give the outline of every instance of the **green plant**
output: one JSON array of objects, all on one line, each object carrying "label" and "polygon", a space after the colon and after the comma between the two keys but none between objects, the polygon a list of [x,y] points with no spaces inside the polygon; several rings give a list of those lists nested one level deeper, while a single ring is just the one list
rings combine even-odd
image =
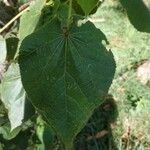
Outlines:
[{"label": "green plant", "polygon": [[[78,0],[72,4],[72,0],[63,2],[58,0],[50,1],[37,0],[35,3],[31,4],[29,11],[22,16],[20,22],[18,51],[14,59],[15,61],[11,65],[2,80],[2,99],[5,104],[10,100],[9,96],[14,95],[14,99],[12,103],[20,101],[20,97],[22,102],[19,108],[11,104],[7,107],[9,111],[9,118],[11,121],[11,127],[13,129],[20,125],[25,115],[22,113],[19,119],[14,122],[13,121],[11,110],[19,110],[24,109],[24,104],[26,97],[26,91],[28,97],[38,112],[49,126],[53,128],[61,142],[62,142],[63,148],[69,150],[73,148],[72,144],[75,137],[84,126],[95,109],[103,102],[109,88],[115,72],[115,63],[111,51],[108,51],[102,43],[103,39],[107,43],[105,35],[98,29],[94,26],[92,22],[87,21],[87,16],[99,5],[97,0],[90,0],[86,2],[83,0]],[[20,88],[14,89],[13,95],[9,93],[9,86],[12,90],[13,82],[19,82]],[[19,62],[21,77],[20,79],[18,64],[15,62]],[[82,9],[81,13],[77,12]],[[23,86],[22,87],[21,80],[22,79]]]}]

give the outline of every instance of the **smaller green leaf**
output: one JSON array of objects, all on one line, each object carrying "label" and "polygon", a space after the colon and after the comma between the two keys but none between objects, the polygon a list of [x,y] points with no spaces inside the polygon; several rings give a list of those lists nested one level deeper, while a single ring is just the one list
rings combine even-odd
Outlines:
[{"label": "smaller green leaf", "polygon": [[54,145],[55,137],[56,136],[52,129],[46,124],[45,123],[42,119],[40,115],[37,119],[37,124],[36,133],[41,143],[40,142],[39,149],[42,150],[49,149],[53,149]]},{"label": "smaller green leaf", "polygon": [[19,42],[18,47],[15,57],[18,55],[19,51],[20,44],[24,38],[34,32],[39,23],[40,18],[41,16],[42,10],[46,3],[46,0],[38,0],[31,2],[29,9],[29,11],[28,11],[24,14],[23,14],[20,20],[19,33],[18,32]]},{"label": "smaller green leaf", "polygon": [[3,63],[5,61],[6,57],[6,41],[4,40],[2,36],[0,36],[0,63]]},{"label": "smaller green leaf", "polygon": [[146,6],[142,0],[120,0],[120,1],[126,10],[131,23],[132,23],[134,27],[138,30],[142,32],[146,32],[150,33],[150,11],[148,7]]},{"label": "smaller green leaf", "polygon": [[20,132],[21,128],[19,127],[15,129],[12,131],[11,130],[10,124],[8,123],[7,123],[2,126],[0,126],[0,135],[2,135],[4,139],[9,140],[14,139],[12,138],[16,137],[16,135]]},{"label": "smaller green leaf", "polygon": [[37,0],[33,2],[32,2],[30,6],[29,11],[28,11],[22,16],[20,21],[19,36],[20,40],[22,40],[28,35],[32,33],[36,28],[38,23],[41,16],[41,12],[46,2],[46,0]]},{"label": "smaller green leaf", "polygon": [[89,15],[92,10],[94,9],[97,4],[98,4],[99,0],[77,0],[77,2],[81,7],[85,13],[85,15]]},{"label": "smaller green leaf", "polygon": [[18,64],[14,64],[12,63],[8,70],[4,75],[3,80],[2,78],[1,93],[1,97],[3,102],[5,106],[8,110],[8,115],[11,125],[11,130],[12,130],[21,125],[24,117],[24,113],[25,97],[25,92],[23,88],[20,76],[19,67],[18,69]]}]

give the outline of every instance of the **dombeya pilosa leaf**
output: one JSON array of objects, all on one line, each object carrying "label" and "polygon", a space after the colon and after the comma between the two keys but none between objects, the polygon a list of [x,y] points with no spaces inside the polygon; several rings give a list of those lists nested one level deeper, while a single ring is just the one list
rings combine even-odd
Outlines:
[{"label": "dombeya pilosa leaf", "polygon": [[104,34],[90,22],[85,23],[80,26],[77,23],[78,19],[73,19],[73,23],[71,24],[70,29],[62,29],[61,24],[56,18],[51,21],[37,31],[25,38],[21,44],[19,61],[22,80],[25,89],[34,106],[36,107],[38,111],[49,125],[54,129],[63,143],[66,150],[70,150],[74,139],[78,132],[82,129],[96,107],[98,107],[104,100],[104,98],[111,84],[115,70],[115,64],[112,52],[106,50],[102,43],[105,38]]},{"label": "dombeya pilosa leaf", "polygon": [[12,63],[9,67],[7,71],[4,75],[2,79],[1,93],[1,97],[2,101],[7,109],[8,111],[8,117],[10,121],[11,125],[11,130],[12,130],[21,125],[23,121],[24,117],[25,105],[25,90],[23,88],[21,81],[19,68],[18,64]]}]

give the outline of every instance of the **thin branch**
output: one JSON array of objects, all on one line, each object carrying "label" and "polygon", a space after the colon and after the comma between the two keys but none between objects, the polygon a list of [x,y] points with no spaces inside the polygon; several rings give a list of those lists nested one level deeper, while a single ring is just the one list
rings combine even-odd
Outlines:
[{"label": "thin branch", "polygon": [[29,7],[25,8],[24,10],[19,13],[7,23],[4,27],[0,29],[0,34],[6,29],[16,20],[20,17],[23,15],[21,14],[23,14],[30,9],[29,8]]}]

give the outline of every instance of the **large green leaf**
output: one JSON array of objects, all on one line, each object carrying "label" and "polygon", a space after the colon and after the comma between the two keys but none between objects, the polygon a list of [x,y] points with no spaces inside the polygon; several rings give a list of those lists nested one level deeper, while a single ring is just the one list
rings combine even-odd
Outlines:
[{"label": "large green leaf", "polygon": [[150,33],[150,8],[149,8],[144,4],[143,0],[120,0],[122,4],[126,10],[129,18],[131,22],[137,30],[144,32],[146,32]]},{"label": "large green leaf", "polygon": [[90,13],[98,3],[100,1],[98,0],[77,0],[78,3],[81,7],[87,16],[88,15],[90,14]]},{"label": "large green leaf", "polygon": [[100,105],[110,86],[115,72],[115,63],[111,51],[107,51],[101,42],[105,37],[102,32],[95,27],[92,23],[88,22],[79,27],[74,23],[68,32],[64,29],[62,32],[60,21],[54,20],[47,24],[41,29],[24,39],[20,48],[20,55],[19,59],[22,81],[25,89],[32,102],[40,114],[44,117],[47,122],[56,132],[65,145],[66,149],[69,150],[71,146],[73,139],[85,124],[91,115],[94,109]]},{"label": "large green leaf", "polygon": [[18,64],[16,64],[12,63],[8,70],[4,75],[2,79],[1,92],[1,98],[5,106],[8,110],[8,115],[11,125],[11,130],[12,130],[21,125],[24,118],[24,114],[25,100],[25,90],[23,88],[21,81],[19,69]]}]

